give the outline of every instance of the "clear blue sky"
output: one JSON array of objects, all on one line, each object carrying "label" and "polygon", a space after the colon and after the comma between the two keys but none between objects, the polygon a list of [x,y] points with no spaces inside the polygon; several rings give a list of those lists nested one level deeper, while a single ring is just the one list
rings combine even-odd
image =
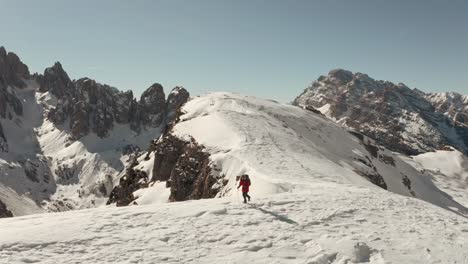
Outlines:
[{"label": "clear blue sky", "polygon": [[78,1],[56,0],[0,0],[0,44],[17,53],[33,72],[40,72],[59,60],[72,78],[90,77],[123,90],[131,89],[138,95],[154,82],[160,82],[168,90],[177,85],[184,85],[193,95],[211,91],[232,91],[289,102],[312,81],[334,68],[343,68],[366,73],[375,78],[405,83],[425,91],[457,91],[468,95],[468,1],[462,0],[303,0],[242,0],[183,0],[82,0]]}]

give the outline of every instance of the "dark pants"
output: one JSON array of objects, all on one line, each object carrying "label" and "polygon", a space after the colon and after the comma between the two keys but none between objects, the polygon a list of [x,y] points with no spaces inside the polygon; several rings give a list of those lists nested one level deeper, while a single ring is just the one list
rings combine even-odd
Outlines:
[{"label": "dark pants", "polygon": [[250,202],[250,195],[249,197],[248,192],[243,192],[244,203],[248,202],[247,201],[247,197]]}]

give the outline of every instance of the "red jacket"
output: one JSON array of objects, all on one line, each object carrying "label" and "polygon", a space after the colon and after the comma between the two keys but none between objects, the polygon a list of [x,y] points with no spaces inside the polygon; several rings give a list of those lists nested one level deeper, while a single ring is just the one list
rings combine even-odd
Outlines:
[{"label": "red jacket", "polygon": [[246,179],[248,180],[240,180],[239,187],[242,186],[242,192],[249,192],[249,187],[251,184],[250,180]]}]

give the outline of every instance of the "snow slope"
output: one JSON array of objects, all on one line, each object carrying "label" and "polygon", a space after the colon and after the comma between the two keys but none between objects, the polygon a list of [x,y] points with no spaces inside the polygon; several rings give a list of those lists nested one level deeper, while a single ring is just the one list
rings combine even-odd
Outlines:
[{"label": "snow slope", "polygon": [[247,205],[226,198],[118,208],[109,207],[20,217],[0,220],[0,263],[214,263],[309,263],[313,264],[344,263],[465,263],[468,259],[468,224],[465,218],[417,199],[400,196],[379,189],[332,183],[317,183],[304,190],[267,196]]},{"label": "snow slope", "polygon": [[[409,164],[399,155],[380,147],[378,157],[373,157],[359,139],[349,133],[340,126],[322,116],[294,106],[278,104],[272,101],[226,93],[214,93],[207,96],[193,99],[186,104],[183,109],[186,113],[181,116],[181,121],[174,127],[174,133],[181,137],[193,137],[207,148],[211,155],[212,160],[231,183],[224,192],[228,192],[233,187],[236,176],[245,173],[251,175],[256,197],[282,192],[292,192],[303,189],[307,189],[312,185],[324,182],[361,185],[371,188],[378,188],[360,174],[378,172],[382,177],[390,191],[403,195],[416,197],[445,208],[464,213],[466,208],[449,197],[434,184],[429,177]],[[390,157],[394,164],[385,163],[380,156]],[[404,176],[411,181],[411,190],[404,183]]]},{"label": "snow slope", "polygon": [[423,171],[430,176],[435,184],[442,190],[453,197],[453,199],[468,207],[468,158],[460,152],[456,150],[450,151],[442,151],[430,152],[418,155],[411,158],[407,158],[407,162],[416,168]]},{"label": "snow slope", "polygon": [[21,89],[11,88],[23,104],[23,116],[15,116],[12,120],[4,119],[0,120],[10,147],[8,153],[0,153],[0,199],[5,203],[15,216],[47,211],[60,211],[94,207],[104,205],[112,188],[124,172],[128,157],[124,152],[125,148],[129,146],[137,147],[143,150],[147,148],[151,140],[158,137],[161,132],[159,128],[142,129],[141,133],[137,133],[130,129],[129,125],[115,124],[107,137],[99,138],[95,133],[91,133],[77,141],[70,140],[70,133],[66,129],[56,126],[46,118],[49,111],[56,104],[57,99],[48,92],[40,94],[36,82],[30,81],[27,88]]}]

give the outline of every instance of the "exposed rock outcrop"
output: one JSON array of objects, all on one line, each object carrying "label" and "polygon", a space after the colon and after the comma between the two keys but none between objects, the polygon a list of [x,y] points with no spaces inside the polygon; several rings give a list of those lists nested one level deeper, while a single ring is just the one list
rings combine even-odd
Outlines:
[{"label": "exposed rock outcrop", "polygon": [[21,116],[23,113],[23,107],[21,101],[16,97],[15,92],[7,83],[0,80],[0,118],[7,118],[11,120],[14,116],[15,115]]},{"label": "exposed rock outcrop", "polygon": [[192,139],[190,143],[186,144],[183,152],[172,170],[170,180],[171,194],[169,198],[170,201],[182,201],[191,199],[212,198],[218,193],[219,189],[212,187],[220,180],[212,174],[212,168],[210,165],[209,153],[205,152],[203,147],[199,145]]},{"label": "exposed rock outcrop", "polygon": [[118,206],[126,206],[132,203],[135,199],[133,193],[139,189],[148,187],[149,182],[148,175],[143,171],[138,170],[134,168],[138,163],[134,155],[132,164],[127,169],[126,173],[120,180],[118,185],[114,187],[110,194],[109,199],[107,202],[108,205],[114,203]]},{"label": "exposed rock outcrop", "polygon": [[402,83],[396,84],[386,81],[375,80],[364,74],[338,69],[329,72],[328,76],[322,76],[303,92],[300,96],[295,99],[294,104],[304,108],[313,107],[319,110],[327,116],[339,123],[363,133],[375,140],[389,149],[411,155],[438,149],[446,145],[450,145],[468,154],[468,126],[463,124],[465,108],[452,107],[455,100],[444,100],[444,104],[436,104],[426,98],[432,98],[430,94],[426,94],[416,89],[411,89]]},{"label": "exposed rock outcrop", "polygon": [[0,218],[11,217],[13,217],[13,215],[11,211],[9,210],[8,209],[6,205],[0,200]]},{"label": "exposed rock outcrop", "polygon": [[0,84],[2,81],[4,85],[8,85],[17,87],[22,88],[26,86],[25,80],[29,78],[30,74],[27,66],[23,63],[21,61],[18,56],[14,53],[10,52],[7,53],[4,47],[0,47]]},{"label": "exposed rock outcrop", "polygon": [[377,159],[391,166],[395,166],[393,158],[389,156],[382,154],[383,148],[375,145],[371,140],[364,135],[358,132],[354,131],[347,131],[349,132],[360,140],[360,142],[371,156],[363,156],[357,155],[354,159],[360,166],[355,167],[354,171],[358,174],[365,178],[375,185],[386,190],[388,187],[383,177],[373,163],[373,159]]},{"label": "exposed rock outcrop", "polygon": [[14,114],[18,115],[22,115],[23,109],[21,102],[16,96],[13,87],[22,88],[26,86],[25,80],[29,78],[30,74],[27,66],[21,62],[17,55],[11,52],[7,53],[4,47],[0,47],[0,118],[5,118],[12,119]]},{"label": "exposed rock outcrop", "polygon": [[74,97],[76,90],[73,83],[63,68],[60,62],[56,62],[53,66],[46,69],[43,75],[38,75],[37,78],[40,86],[39,89],[40,92],[49,92],[55,96],[59,99],[67,99],[70,97]]},{"label": "exposed rock outcrop", "polygon": [[122,92],[110,86],[98,83],[92,79],[84,78],[74,81],[70,80],[67,74],[63,69],[61,64],[57,62],[54,66],[45,70],[44,74],[37,77],[40,86],[39,90],[42,92],[49,92],[57,98],[57,104],[49,111],[48,118],[54,123],[70,130],[72,139],[76,140],[92,132],[96,133],[101,138],[106,137],[116,123],[123,124],[129,124],[134,131],[139,132],[143,129],[162,125],[166,112],[166,103],[163,88],[160,84],[155,84],[150,87],[143,93],[139,102],[134,97],[132,91]]},{"label": "exposed rock outcrop", "polygon": [[3,129],[1,123],[0,124],[0,152],[8,152],[8,144],[5,136],[3,132]]},{"label": "exposed rock outcrop", "polygon": [[153,181],[167,181],[171,189],[170,201],[182,201],[192,199],[211,198],[215,197],[222,185],[216,183],[222,182],[222,176],[218,175],[213,169],[213,165],[210,164],[209,154],[205,151],[204,147],[198,144],[193,138],[187,141],[179,138],[169,133],[157,144],[155,152],[155,160],[153,170]]},{"label": "exposed rock outcrop", "polygon": [[136,165],[136,161],[127,169],[127,173],[121,178],[119,183],[112,191],[108,204],[115,203],[119,206],[130,205],[135,199],[132,193],[139,189],[145,188],[152,182],[161,181],[166,182],[166,186],[170,189],[169,201],[181,201],[193,199],[212,198],[216,196],[220,189],[228,183],[211,162],[209,153],[205,151],[204,147],[198,144],[194,139],[184,140],[169,133],[158,140],[153,142],[150,151],[154,151],[155,155],[152,179],[149,179],[145,172],[134,169]]},{"label": "exposed rock outcrop", "polygon": [[450,118],[455,122],[468,126],[468,95],[462,95],[457,93],[451,92],[445,93],[435,93],[425,94],[425,98],[429,100],[433,104],[435,108],[438,112],[442,113]]},{"label": "exposed rock outcrop", "polygon": [[166,112],[166,104],[165,95],[162,87],[159,83],[155,83],[142,93],[139,104],[139,106],[141,109],[141,122],[148,124],[153,127],[159,126],[162,122],[165,116]]},{"label": "exposed rock outcrop", "polygon": [[167,123],[170,124],[174,122],[177,116],[177,111],[188,101],[190,94],[184,87],[178,86],[172,90],[168,96],[167,101]]},{"label": "exposed rock outcrop", "polygon": [[[17,97],[13,88],[13,87],[20,88],[24,88],[26,85],[25,81],[30,77],[29,71],[27,66],[21,62],[17,55],[11,52],[7,53],[4,47],[0,47],[0,118],[6,118],[11,120],[15,115],[20,116],[23,114],[23,107],[21,102]],[[7,139],[0,122],[0,152],[8,152],[8,146]]]}]

